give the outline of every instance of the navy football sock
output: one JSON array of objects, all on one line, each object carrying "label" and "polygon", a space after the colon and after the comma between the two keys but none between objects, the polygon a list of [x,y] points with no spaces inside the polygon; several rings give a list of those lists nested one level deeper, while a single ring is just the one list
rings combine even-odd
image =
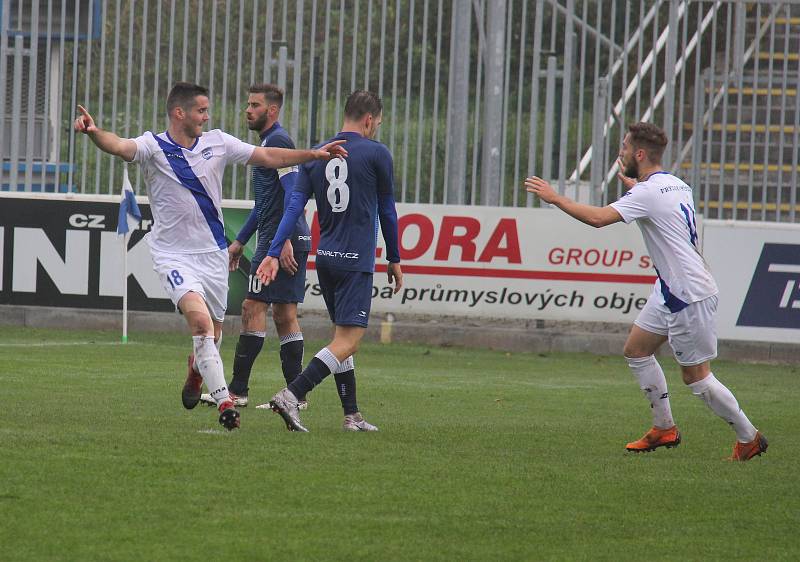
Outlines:
[{"label": "navy football sock", "polygon": [[304,351],[304,342],[302,333],[292,333],[280,338],[280,356],[282,372],[287,385],[293,381],[303,370],[302,366]]},{"label": "navy football sock", "polygon": [[299,399],[304,396],[329,375],[339,369],[340,362],[336,358],[327,348],[323,348],[310,362],[303,372],[299,375],[288,385],[288,389]]},{"label": "navy football sock", "polygon": [[262,332],[249,332],[241,334],[237,343],[233,365],[233,378],[229,386],[229,391],[239,395],[247,395],[248,391],[248,385],[251,372],[254,363],[263,346],[265,334]]},{"label": "navy football sock", "polygon": [[351,369],[344,372],[336,373],[335,375],[336,386],[345,415],[356,414],[359,410],[357,405],[356,392],[356,383],[354,370]]}]

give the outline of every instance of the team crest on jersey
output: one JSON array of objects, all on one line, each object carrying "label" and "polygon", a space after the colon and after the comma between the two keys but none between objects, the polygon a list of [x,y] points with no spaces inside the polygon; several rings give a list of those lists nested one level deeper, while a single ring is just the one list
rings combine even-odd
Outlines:
[{"label": "team crest on jersey", "polygon": [[201,155],[204,159],[209,160],[213,155],[212,149],[209,147],[202,150]]}]

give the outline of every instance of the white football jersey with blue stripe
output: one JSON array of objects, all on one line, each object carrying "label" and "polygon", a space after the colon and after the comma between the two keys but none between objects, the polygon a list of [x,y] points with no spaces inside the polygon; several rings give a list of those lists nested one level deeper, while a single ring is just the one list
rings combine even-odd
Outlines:
[{"label": "white football jersey with blue stripe", "polygon": [[698,236],[694,205],[691,187],[678,178],[666,172],[657,172],[649,176],[646,181],[637,183],[617,201],[611,204],[620,214],[626,223],[637,221],[658,276],[655,289],[662,295],[665,304],[671,311],[676,312],[688,304],[702,300],[717,293],[718,289],[710,271],[698,248]]},{"label": "white football jersey with blue stripe", "polygon": [[174,143],[167,132],[155,134],[148,131],[133,140],[138,145],[134,161],[141,166],[154,220],[151,232],[147,236],[147,241],[154,251],[184,254],[208,252],[227,248],[221,206],[223,173],[228,164],[245,164],[251,157],[255,147],[217,129],[203,133],[189,150]]}]

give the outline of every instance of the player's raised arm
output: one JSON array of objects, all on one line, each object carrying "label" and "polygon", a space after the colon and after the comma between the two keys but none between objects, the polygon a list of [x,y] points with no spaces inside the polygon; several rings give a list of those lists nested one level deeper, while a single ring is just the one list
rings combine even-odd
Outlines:
[{"label": "player's raised arm", "polygon": [[588,225],[598,228],[612,224],[623,220],[618,211],[611,206],[600,207],[579,203],[557,193],[547,181],[532,175],[526,179],[524,183],[527,191],[536,195],[545,202],[552,204],[574,218]]},{"label": "player's raised arm", "polygon": [[269,147],[256,147],[250,159],[247,163],[275,169],[303,163],[314,160],[328,160],[338,157],[343,158],[348,155],[346,150],[342,145],[347,141],[341,140],[337,140],[329,143],[317,149],[311,149],[303,150]]},{"label": "player's raised arm", "polygon": [[97,127],[92,117],[86,109],[79,104],[77,107],[80,114],[76,119],[74,123],[74,131],[86,134],[98,148],[105,152],[119,157],[128,162],[133,161],[137,151],[137,144],[131,139],[123,139],[111,132],[103,130]]}]

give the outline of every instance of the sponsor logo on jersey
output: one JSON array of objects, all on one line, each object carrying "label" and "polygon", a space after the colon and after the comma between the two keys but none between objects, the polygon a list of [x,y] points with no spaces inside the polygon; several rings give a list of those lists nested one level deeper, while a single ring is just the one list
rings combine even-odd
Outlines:
[{"label": "sponsor logo on jersey", "polygon": [[800,245],[765,243],[736,324],[738,326],[789,328],[800,329]]},{"label": "sponsor logo on jersey", "polygon": [[334,258],[344,259],[348,259],[357,260],[359,257],[359,253],[355,252],[342,252],[326,250],[318,249],[317,251],[317,255],[322,256]]}]

